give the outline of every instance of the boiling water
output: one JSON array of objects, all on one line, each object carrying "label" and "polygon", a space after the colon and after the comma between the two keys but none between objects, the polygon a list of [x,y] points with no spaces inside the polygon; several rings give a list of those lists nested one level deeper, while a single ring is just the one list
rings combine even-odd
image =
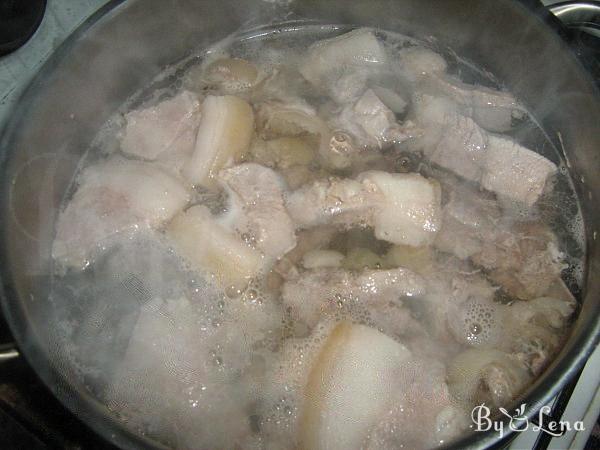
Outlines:
[{"label": "boiling water", "polygon": [[[84,271],[69,271],[55,275],[51,300],[55,307],[57,328],[66,358],[91,391],[132,429],[175,448],[296,448],[307,373],[336,322],[346,320],[372,327],[409,347],[418,358],[406,370],[435,390],[434,383],[451,383],[452,375],[445,370],[472,342],[456,342],[440,329],[435,310],[417,299],[404,299],[404,306],[392,303],[376,310],[350,296],[336,295],[337,307],[325,313],[322,321],[314,327],[300,321],[282,304],[280,280],[270,272],[240,292],[220,288],[211,275],[193,270],[176,254],[170,241],[159,231],[122,238],[96,257]],[[192,74],[223,55],[247,59],[268,74],[281,66],[293,73],[310,43],[348,31],[342,27],[309,26],[264,30],[257,34],[235,36],[165,71],[152,85],[143,88],[102,129],[82,165],[88,167],[118,152],[124,112],[168,97],[183,88],[209,94],[212,88],[199,84]],[[514,139],[560,166],[552,189],[531,209],[504,206],[504,213],[512,222],[525,221],[546,224],[556,235],[564,266],[562,278],[575,296],[579,296],[585,270],[582,218],[572,184],[559,153],[532,118],[523,118],[508,132]],[[435,443],[427,439],[435,426],[425,416],[438,414],[436,400],[427,399],[428,386],[421,384],[422,399],[404,391],[400,381],[393,405],[407,404],[406,414],[390,407],[390,419],[383,418],[371,428],[369,445],[374,448],[385,445],[410,447],[431,446],[444,441],[443,432]],[[507,293],[498,282],[494,304],[481,304],[470,298],[448,316],[457,319],[449,327],[479,342],[495,340],[502,333],[520,334],[521,328],[503,323],[498,309],[522,303]],[[356,272],[390,266],[392,244],[376,239],[371,228],[337,229],[330,232],[323,247],[346,255],[342,268]],[[434,43],[423,43],[401,35],[375,31],[391,56],[405,48],[422,45],[442,53],[448,62],[448,71],[469,83],[498,89],[495,78]],[[425,270],[429,282],[437,286],[439,296],[444,297],[445,280],[459,273],[467,283],[486,279],[478,268],[433,249],[434,270]],[[325,104],[325,98],[296,76],[282,88],[301,97],[318,109]],[[196,189],[194,202],[208,205],[214,215],[227,211],[225,193]],[[404,162],[403,171],[415,171],[436,179],[441,171],[417,154]],[[366,169],[391,169],[387,160],[328,173],[340,176],[353,176]],[[449,402],[467,414],[460,387],[455,388]],[[555,345],[569,330],[564,326],[550,330]],[[473,187],[446,172],[452,183]],[[412,264],[420,255],[404,256]],[[527,374],[528,381],[540,371]]]}]

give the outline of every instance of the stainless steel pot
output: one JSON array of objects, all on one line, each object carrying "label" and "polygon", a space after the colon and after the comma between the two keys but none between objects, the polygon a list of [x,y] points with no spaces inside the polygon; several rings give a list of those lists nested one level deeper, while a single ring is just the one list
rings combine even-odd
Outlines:
[{"label": "stainless steel pot", "polygon": [[[164,68],[188,55],[192,49],[209,45],[237,30],[281,22],[303,21],[373,26],[425,38],[434,38],[497,75],[526,105],[557,145],[563,148],[581,200],[588,243],[587,277],[578,318],[562,352],[524,397],[531,413],[554,396],[581,367],[596,344],[600,330],[600,244],[595,233],[600,227],[599,205],[600,193],[600,98],[590,78],[557,35],[522,3],[508,0],[344,0],[295,0],[278,2],[263,0],[139,0],[126,3],[116,0],[100,10],[75,33],[44,66],[25,93],[5,129],[1,142],[1,235],[2,307],[23,354],[59,399],[100,434],[121,447],[159,446],[127,429],[93,395],[63,356],[52,320],[52,308],[47,300],[50,271],[50,247],[57,210],[81,157],[103,122],[132,94]],[[495,433],[477,433],[456,444],[456,448],[490,446],[500,438]]]}]

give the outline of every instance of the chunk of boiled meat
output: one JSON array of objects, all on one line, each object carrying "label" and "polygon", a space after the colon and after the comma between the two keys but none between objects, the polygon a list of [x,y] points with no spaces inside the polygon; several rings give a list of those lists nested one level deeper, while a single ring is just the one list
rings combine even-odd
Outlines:
[{"label": "chunk of boiled meat", "polygon": [[348,226],[361,225],[373,225],[377,238],[398,244],[417,246],[431,244],[440,226],[440,190],[438,184],[417,174],[393,174],[377,171],[370,171],[359,175],[356,180],[331,178],[326,180],[320,180],[291,193],[287,200],[288,211],[300,229],[328,223],[336,223]]},{"label": "chunk of boiled meat", "polygon": [[488,149],[486,156],[484,170],[481,180],[482,187],[494,192],[501,197],[527,205],[532,206],[544,191],[547,180],[557,172],[557,166],[546,158],[520,145],[508,138],[490,135]]},{"label": "chunk of boiled meat", "polygon": [[423,448],[433,448],[457,438],[465,432],[471,424],[471,420],[456,403],[449,390],[446,380],[446,372],[444,364],[438,359],[425,357],[421,348],[411,349],[412,357],[405,359],[394,371],[394,379],[390,394],[391,396],[388,408],[382,411],[361,448],[372,450],[392,450],[402,448],[418,449]]},{"label": "chunk of boiled meat", "polygon": [[468,421],[454,405],[446,384],[444,365],[440,362],[413,354],[405,345],[370,327],[341,322],[333,328],[320,348],[310,360],[310,367],[298,424],[298,439],[302,448],[342,448],[347,449],[370,448],[431,448],[441,441],[453,439],[468,426]]},{"label": "chunk of boiled meat", "polygon": [[300,72],[311,83],[318,87],[335,82],[336,74],[340,74],[346,69],[378,67],[384,65],[387,61],[387,56],[382,45],[372,31],[364,28],[360,28],[336,37],[316,42],[309,47],[306,58],[300,66]]},{"label": "chunk of boiled meat", "polygon": [[299,440],[303,448],[318,449],[356,449],[360,448],[378,419],[392,403],[392,396],[398,369],[411,355],[410,351],[402,344],[369,327],[342,322],[336,326],[328,337],[317,357],[312,363],[303,401],[299,424]]},{"label": "chunk of boiled meat", "polygon": [[375,207],[380,196],[374,186],[351,179],[326,178],[305,186],[289,194],[286,200],[288,210],[297,227],[302,229],[330,223],[354,224],[368,221]]},{"label": "chunk of boiled meat", "polygon": [[147,160],[156,160],[163,161],[179,171],[190,157],[195,145],[196,135],[200,119],[200,102],[195,95],[187,91],[183,91],[170,99],[162,101],[156,105],[128,112],[125,116],[126,123],[121,143],[121,149],[124,153]]},{"label": "chunk of boiled meat", "polygon": [[190,197],[189,192],[178,179],[150,163],[128,160],[120,158],[112,158],[106,161],[96,164],[84,170],[80,176],[77,189],[66,207],[59,215],[56,227],[56,236],[52,250],[53,258],[66,267],[82,269],[88,265],[95,251],[102,249],[110,245],[113,238],[126,233],[135,233],[157,228],[167,222],[186,205]]},{"label": "chunk of boiled meat", "polygon": [[520,362],[510,355],[500,351],[491,349],[468,349],[456,357],[449,365],[447,379],[451,392],[458,401],[469,408],[484,402],[495,407],[503,407],[508,405],[527,385],[531,380],[531,376]]},{"label": "chunk of boiled meat", "polygon": [[506,137],[501,137],[487,133],[470,118],[459,113],[455,104],[448,100],[424,95],[416,104],[416,114],[419,124],[423,125],[425,132],[422,143],[426,157],[436,164],[468,180],[480,183],[482,187],[495,193],[502,198],[531,207],[543,192],[547,181],[557,170],[556,165],[546,158]]},{"label": "chunk of boiled meat", "polygon": [[431,244],[441,225],[441,210],[440,206],[441,196],[440,188],[438,183],[414,173],[402,174],[395,174],[377,171],[369,171],[358,176],[364,182],[372,183],[383,196],[382,202],[374,212],[372,222],[376,238],[398,244],[403,244],[417,247]]},{"label": "chunk of boiled meat", "polygon": [[418,46],[414,46],[403,49],[399,52],[399,58],[398,69],[406,78],[413,82],[418,81],[424,77],[446,73],[447,67],[447,63],[443,57],[437,53],[424,47]]},{"label": "chunk of boiled meat", "polygon": [[156,298],[141,307],[137,321],[133,328],[126,352],[116,364],[114,376],[107,390],[107,402],[111,410],[121,414],[131,425],[152,431],[152,435],[179,448],[235,448],[252,433],[245,412],[249,405],[248,397],[236,384],[225,383],[223,373],[216,376],[210,349],[218,342],[223,346],[235,345],[240,346],[241,342],[227,342],[226,336],[208,336],[197,323],[196,306],[185,297],[171,299]]},{"label": "chunk of boiled meat", "polygon": [[432,162],[455,173],[460,176],[472,181],[480,181],[485,160],[488,142],[487,134],[470,118],[460,114],[453,103],[443,98],[436,98],[424,95],[415,103],[417,120],[424,127],[424,135],[423,140],[425,156]]},{"label": "chunk of boiled meat", "polygon": [[562,255],[558,248],[556,236],[548,229],[542,225],[535,223],[519,223],[498,233],[495,238],[484,242],[480,251],[472,256],[474,262],[487,270],[491,279],[502,286],[511,295],[524,300],[539,297],[545,294],[551,285],[560,278],[560,274],[563,267]]},{"label": "chunk of boiled meat", "polygon": [[398,68],[405,78],[417,83],[424,89],[443,96],[457,103],[460,107],[461,113],[473,119],[477,124],[490,131],[503,133],[510,130],[514,119],[522,119],[527,113],[511,94],[505,91],[465,83],[457,78],[447,74],[447,63],[441,55],[427,48],[416,46],[400,50]]},{"label": "chunk of boiled meat", "polygon": [[562,342],[562,337],[565,329],[576,308],[576,302],[574,298],[561,299],[549,297],[542,297],[528,301],[516,302],[506,307],[506,314],[508,318],[506,323],[510,325],[508,334],[513,338],[501,343],[501,347],[506,351],[510,352],[520,361],[527,366],[533,375],[539,375],[559,349]]},{"label": "chunk of boiled meat", "polygon": [[202,116],[198,130],[193,155],[184,169],[184,175],[191,184],[209,187],[213,186],[219,171],[225,166],[239,161],[248,149],[254,130],[254,114],[251,106],[244,100],[238,97],[229,95],[223,96],[210,96],[206,97],[202,104]]},{"label": "chunk of boiled meat", "polygon": [[231,209],[233,218],[228,219],[234,222],[238,232],[242,235],[247,235],[252,244],[266,256],[275,260],[281,257],[295,247],[296,243],[295,226],[287,212],[284,202],[285,185],[280,176],[273,170],[254,163],[247,163],[222,170],[219,175],[219,179],[230,195],[230,200],[234,205]]},{"label": "chunk of boiled meat", "polygon": [[515,119],[519,120],[526,116],[526,111],[511,94],[506,91],[465,83],[457,78],[447,74],[447,63],[441,55],[424,47],[415,46],[404,49],[399,52],[398,71],[407,79],[414,82],[423,89],[435,94],[440,94],[460,106],[461,114],[470,117],[479,125],[489,131],[502,133],[510,130]]},{"label": "chunk of boiled meat", "polygon": [[480,252],[484,243],[495,239],[500,228],[501,211],[496,201],[485,197],[484,193],[478,192],[465,186],[456,185],[450,188],[449,201],[442,207],[442,226],[436,237],[434,244],[437,249],[454,255],[464,260]]},{"label": "chunk of boiled meat", "polygon": [[166,231],[169,238],[173,241],[175,250],[191,264],[192,268],[213,275],[224,289],[243,290],[251,280],[263,271],[266,263],[264,256],[261,252],[251,247],[225,224],[220,223],[218,219],[211,214],[207,207],[198,205],[190,208],[173,219]]},{"label": "chunk of boiled meat", "polygon": [[290,98],[287,102],[272,101],[262,102],[257,109],[257,122],[261,135],[266,139],[272,139],[277,137],[309,135],[314,135],[325,138],[329,131],[325,123],[317,115],[315,110],[302,99]]},{"label": "chunk of boiled meat", "polygon": [[357,145],[361,147],[373,147],[382,148],[385,144],[400,143],[417,133],[411,122],[401,125],[397,123],[394,112],[385,105],[373,89],[367,89],[355,103],[343,107],[340,113],[332,122],[332,127],[343,130],[352,135]]},{"label": "chunk of boiled meat", "polygon": [[361,67],[351,67],[344,70],[342,75],[338,77],[335,81],[331,83],[327,86],[329,95],[336,103],[341,105],[355,102],[365,90],[368,82],[371,70]]},{"label": "chunk of boiled meat", "polygon": [[[203,69],[199,84],[205,83],[212,87],[217,87],[227,94],[236,94],[253,89],[265,76],[254,64],[246,60],[238,58],[219,58],[201,69]],[[190,72],[187,77],[190,78]]]},{"label": "chunk of boiled meat", "polygon": [[457,103],[465,114],[469,116],[485,129],[494,132],[506,132],[510,130],[515,119],[521,120],[527,113],[510,93],[481,86],[477,86],[464,83],[456,78],[442,75],[437,75],[430,78],[432,85],[443,94]]}]

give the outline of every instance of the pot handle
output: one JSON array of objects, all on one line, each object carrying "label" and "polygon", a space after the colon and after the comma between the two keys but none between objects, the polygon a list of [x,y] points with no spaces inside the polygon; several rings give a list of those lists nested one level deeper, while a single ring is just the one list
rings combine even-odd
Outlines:
[{"label": "pot handle", "polygon": [[600,87],[600,1],[568,1],[556,2],[545,7],[540,0],[519,0],[522,4],[531,10],[549,26],[566,42],[585,69],[589,72],[597,86]]},{"label": "pot handle", "polygon": [[16,347],[14,343],[9,343],[0,345],[0,364],[18,358],[20,354]]},{"label": "pot handle", "polygon": [[10,332],[8,324],[6,320],[2,314],[0,314],[0,364],[15,359],[19,357],[20,353],[17,348],[14,338]]}]

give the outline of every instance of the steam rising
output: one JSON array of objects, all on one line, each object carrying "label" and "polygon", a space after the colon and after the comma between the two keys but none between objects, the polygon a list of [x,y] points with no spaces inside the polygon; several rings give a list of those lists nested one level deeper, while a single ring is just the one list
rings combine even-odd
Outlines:
[{"label": "steam rising", "polygon": [[[176,246],[161,230],[171,217],[134,233],[117,232],[94,250],[85,271],[69,271],[55,278],[51,298],[63,356],[96,396],[131,429],[176,448],[282,448],[313,442],[316,448],[332,439],[310,418],[322,414],[325,402],[305,403],[305,389],[321,377],[330,383],[327,417],[350,445],[378,448],[398,446],[432,448],[464,433],[468,408],[476,401],[509,403],[558,349],[575,303],[560,279],[563,259],[571,263],[564,279],[577,281],[572,269],[582,255],[581,239],[574,239],[579,211],[573,211],[574,222],[562,223],[556,216],[574,197],[567,175],[558,169],[553,187],[527,190],[525,207],[515,196],[481,192],[477,185],[484,163],[472,158],[474,177],[459,172],[465,166],[430,157],[432,122],[410,111],[423,97],[409,95],[417,88],[458,108],[450,113],[443,108],[428,112],[428,118],[462,117],[457,123],[479,128],[478,119],[506,129],[508,116],[485,115],[480,104],[474,112],[436,85],[443,70],[474,85],[457,85],[462,89],[498,88],[493,78],[447,53],[447,64],[412,38],[379,31],[363,30],[389,55],[416,55],[415,66],[394,66],[373,77],[370,67],[344,84],[377,83],[382,88],[370,91],[378,108],[388,108],[394,121],[404,124],[403,135],[389,133],[390,115],[359,126],[367,134],[371,131],[379,159],[357,144],[349,164],[333,165],[322,150],[330,147],[322,129],[350,122],[326,120],[338,112],[330,91],[347,74],[310,68],[322,85],[318,89],[300,75],[306,47],[315,40],[340,34],[336,27],[311,27],[241,40],[231,38],[165,72],[123,107],[121,114],[134,107],[139,111],[113,117],[99,134],[78,183],[99,166],[95,159],[141,156],[131,139],[134,119],[151,117],[181,99],[197,126],[197,104],[194,100],[235,93],[246,103],[293,109],[292,119],[269,125],[264,136],[253,135],[246,158],[273,168],[257,171],[256,181],[276,170],[286,180],[273,185],[304,187],[289,195],[247,197],[239,186],[227,198],[201,188],[192,189],[192,206],[174,222],[200,211],[214,230],[244,216],[247,229],[260,229],[269,239],[269,218],[284,222],[289,214],[257,217],[233,209],[260,207],[262,201],[280,212],[330,174],[337,180],[367,180],[365,189],[392,190],[393,181],[376,173],[408,168],[431,189],[426,207],[409,210],[436,215],[406,219],[411,225],[432,222],[423,247],[424,239],[390,238],[379,231],[381,210],[368,210],[358,232],[347,230],[356,224],[351,220],[329,229],[333,209],[312,200],[306,203],[324,213],[316,237],[300,231],[276,249],[297,246],[283,258],[260,259],[261,252],[274,256],[235,228],[228,237],[251,247],[262,265],[258,277],[226,284],[215,274],[223,265],[218,258],[210,271]],[[513,98],[508,109],[511,138],[541,153],[550,168],[560,161],[536,126]],[[535,273],[524,281],[510,270],[529,260],[540,253],[550,262],[539,269],[557,283],[528,303],[520,302],[505,277],[517,278],[523,285],[537,279]],[[334,409],[343,405],[351,412],[368,411],[369,423],[347,430]],[[190,135],[160,134],[160,127],[180,123],[176,113],[173,120],[153,122],[154,142],[188,142]],[[169,178],[187,170],[181,160],[174,166],[157,151],[143,163],[170,168]],[[481,263],[501,248],[516,259],[510,267]],[[366,363],[359,375],[381,377],[377,402],[368,403],[371,382],[351,372]],[[534,218],[550,226],[524,232],[516,238],[515,223]],[[238,70],[246,81],[239,85],[221,76]],[[394,227],[401,206],[386,214],[385,226]],[[208,257],[223,247],[215,231]],[[256,77],[247,65],[230,62],[241,57],[257,66]],[[292,217],[297,223],[308,208],[297,208]],[[478,129],[484,148],[490,131]],[[363,395],[349,401],[348,386]],[[542,188],[553,170],[540,174]],[[444,225],[455,227],[443,242]],[[467,133],[443,145],[458,145]],[[396,179],[408,180],[412,175],[393,173]],[[515,391],[499,391],[509,381]],[[544,238],[546,231],[557,234],[556,240]],[[482,384],[491,388],[483,394],[476,389]],[[246,171],[258,164],[241,164]],[[555,301],[540,302],[543,294]],[[306,117],[316,118],[307,127]],[[279,139],[276,146],[264,144]]]}]

